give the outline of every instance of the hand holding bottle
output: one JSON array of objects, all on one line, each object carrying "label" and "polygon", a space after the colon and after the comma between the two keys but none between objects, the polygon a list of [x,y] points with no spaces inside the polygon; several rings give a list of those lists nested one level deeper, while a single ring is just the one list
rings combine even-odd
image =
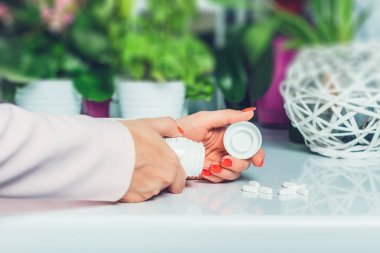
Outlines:
[{"label": "hand holding bottle", "polygon": [[201,176],[209,181],[217,183],[226,180],[233,180],[239,177],[242,171],[243,171],[249,167],[252,162],[255,166],[259,167],[263,166],[265,155],[263,150],[261,149],[252,157],[248,159],[238,159],[228,155],[223,142],[224,135],[228,126],[235,123],[250,120],[253,116],[254,108],[248,108],[242,111],[230,110],[224,110],[209,112],[200,112],[177,120],[177,124],[183,131],[183,136],[187,138],[198,142],[202,142],[206,149],[204,167],[203,171]]}]

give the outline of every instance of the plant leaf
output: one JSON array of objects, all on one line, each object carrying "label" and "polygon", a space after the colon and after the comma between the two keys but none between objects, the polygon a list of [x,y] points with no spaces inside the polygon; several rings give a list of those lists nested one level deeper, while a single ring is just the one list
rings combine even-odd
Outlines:
[{"label": "plant leaf", "polygon": [[74,82],[74,86],[83,97],[89,100],[100,102],[107,100],[111,98],[114,91],[113,80],[112,76],[110,71],[105,68],[93,68],[93,69],[76,74],[73,80]]},{"label": "plant leaf", "polygon": [[287,13],[283,11],[279,11],[274,15],[280,20],[282,29],[285,33],[291,37],[297,38],[300,40],[304,41],[305,44],[316,44],[320,43],[320,39],[317,34],[317,33],[313,27],[303,18],[292,14]]},{"label": "plant leaf", "polygon": [[273,19],[268,19],[252,25],[246,32],[243,39],[243,45],[247,53],[251,63],[255,65],[262,56],[270,45],[274,34],[277,30],[279,26],[278,19],[272,18]]},{"label": "plant leaf", "polygon": [[247,79],[242,61],[240,55],[235,53],[237,52],[230,47],[217,52],[217,63],[215,75],[216,79],[216,83],[224,94],[225,98],[231,102],[237,103],[242,101],[246,93]]}]

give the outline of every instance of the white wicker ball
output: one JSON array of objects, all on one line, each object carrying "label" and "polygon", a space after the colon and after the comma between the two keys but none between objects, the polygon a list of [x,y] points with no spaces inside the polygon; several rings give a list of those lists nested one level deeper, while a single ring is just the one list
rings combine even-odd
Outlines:
[{"label": "white wicker ball", "polygon": [[301,50],[290,67],[286,77],[281,86],[281,92],[284,98],[286,112],[294,127],[298,128],[305,139],[306,144],[313,151],[325,156],[337,158],[356,158],[360,159],[372,157],[380,157],[380,48],[380,43],[366,43],[364,44],[356,44],[309,48]]}]

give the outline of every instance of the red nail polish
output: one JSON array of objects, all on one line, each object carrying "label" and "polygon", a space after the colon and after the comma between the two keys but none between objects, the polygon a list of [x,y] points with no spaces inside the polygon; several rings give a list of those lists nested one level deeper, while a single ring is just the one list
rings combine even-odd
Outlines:
[{"label": "red nail polish", "polygon": [[232,166],[232,160],[227,158],[226,159],[222,159],[221,164],[223,167],[227,167],[227,168]]},{"label": "red nail polish", "polygon": [[264,163],[264,159],[262,160],[261,161],[258,165],[260,167],[262,167]]},{"label": "red nail polish", "polygon": [[210,171],[207,169],[203,169],[201,175],[204,176],[211,176],[212,175]]},{"label": "red nail polish", "polygon": [[220,165],[216,164],[214,164],[210,166],[210,170],[215,173],[220,173],[222,169]]},{"label": "red nail polish", "polygon": [[250,108],[246,108],[242,110],[242,112],[255,111],[256,109],[256,107],[248,107]]},{"label": "red nail polish", "polygon": [[184,131],[181,127],[177,126],[178,131],[182,134],[184,134]]}]

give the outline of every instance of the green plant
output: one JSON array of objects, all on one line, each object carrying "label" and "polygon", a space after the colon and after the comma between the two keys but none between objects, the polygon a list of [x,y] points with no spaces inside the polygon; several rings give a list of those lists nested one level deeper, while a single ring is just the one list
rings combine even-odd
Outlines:
[{"label": "green plant", "polygon": [[225,99],[231,103],[240,103],[245,100],[255,101],[261,97],[265,92],[271,81],[272,67],[272,57],[271,42],[277,29],[277,21],[273,19],[263,19],[252,25],[245,26],[231,30],[228,34],[228,40],[226,44],[223,48],[216,51],[217,63],[215,75],[217,84],[223,92]]},{"label": "green plant", "polygon": [[50,78],[67,78],[72,71],[82,66],[80,59],[70,52],[60,38],[59,34],[49,32],[41,19],[39,6],[29,3],[24,3],[21,1],[15,1],[9,7],[12,12],[12,23],[7,25],[0,34],[0,76],[8,81],[8,83],[24,83],[33,79]]},{"label": "green plant", "polygon": [[69,0],[64,1],[56,0],[52,1],[48,0],[28,1],[16,0],[9,4],[9,8],[12,12],[12,22],[4,27],[0,33],[0,76],[7,80],[7,84],[14,84],[25,83],[34,79],[61,78],[72,78],[76,88],[84,98],[94,101],[103,101],[111,98],[114,91],[113,82],[113,62],[116,54],[114,49],[116,42],[126,31],[126,23],[130,13],[132,0],[93,0],[89,1]]},{"label": "green plant", "polygon": [[279,34],[286,35],[289,39],[288,48],[297,48],[305,46],[321,45],[335,43],[345,43],[351,41],[369,13],[365,11],[354,12],[354,0],[308,0],[308,12],[306,17],[288,12],[269,1],[261,1],[255,2],[244,0],[213,0],[231,8],[239,9],[244,8],[254,12],[258,18],[252,23],[245,24],[241,27],[233,29],[224,48],[217,50],[216,84],[220,87],[227,101],[233,104],[257,101],[266,91],[270,84],[272,75],[272,54],[271,43],[274,37]]},{"label": "green plant", "polygon": [[209,98],[213,91],[212,81],[209,77],[213,69],[213,59],[207,47],[197,38],[192,34],[190,28],[191,20],[195,12],[195,1],[189,1],[175,0],[170,2],[161,0],[151,0],[147,11],[142,15],[129,22],[128,31],[122,39],[119,45],[120,58],[117,64],[121,73],[134,80],[150,80],[161,82],[175,80],[182,80],[186,84],[187,90],[187,97],[194,99]]},{"label": "green plant", "polygon": [[81,10],[77,15],[73,24],[69,31],[66,39],[69,46],[85,63],[85,68],[78,69],[73,72],[74,85],[77,89],[86,99],[99,102],[110,99],[114,91],[113,80],[114,64],[114,60],[117,56],[115,49],[118,45],[120,39],[127,31],[127,22],[129,18],[132,7],[132,0],[93,0],[87,2],[81,6]]},{"label": "green plant", "polygon": [[356,11],[354,9],[355,0],[309,0],[309,13],[310,21],[306,18],[281,11],[275,12],[275,16],[279,21],[279,30],[290,37],[291,40],[289,44],[290,47],[298,47],[318,45],[323,45],[335,43],[346,43],[352,41],[356,33],[368,16],[368,10]]},{"label": "green plant", "polygon": [[262,1],[240,0],[212,0],[216,3],[233,10],[243,10],[253,16],[254,20],[230,28],[226,36],[227,40],[223,48],[216,50],[217,64],[215,73],[216,83],[222,91],[228,106],[237,109],[248,107],[262,96],[268,88],[272,78],[272,50],[271,43],[277,31],[277,20],[273,19],[272,7],[275,1],[270,0]]}]

